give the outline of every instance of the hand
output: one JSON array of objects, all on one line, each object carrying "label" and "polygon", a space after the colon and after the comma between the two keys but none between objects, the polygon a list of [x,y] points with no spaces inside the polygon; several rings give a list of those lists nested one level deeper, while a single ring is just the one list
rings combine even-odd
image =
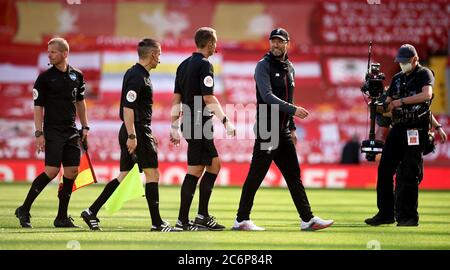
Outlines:
[{"label": "hand", "polygon": [[443,129],[442,127],[438,129],[437,130],[438,134],[439,134],[441,139],[441,143],[445,143],[445,142],[447,139],[447,135]]},{"label": "hand", "polygon": [[300,117],[298,118],[302,119],[306,118],[309,114],[309,113],[305,108],[298,106],[297,108],[296,106],[295,116]]},{"label": "hand", "polygon": [[294,145],[298,144],[297,143],[297,141],[296,130],[292,130],[290,131],[291,137],[291,139]]},{"label": "hand", "polygon": [[235,137],[236,135],[236,130],[234,126],[230,121],[226,121],[225,126],[227,133],[228,137],[229,136]]},{"label": "hand", "polygon": [[86,152],[88,149],[88,140],[87,142],[88,130],[86,129],[81,129],[80,132],[81,139],[80,140],[83,148]]},{"label": "hand", "polygon": [[396,108],[401,107],[402,105],[402,103],[400,99],[395,100],[391,101],[388,105],[387,111],[389,112]]},{"label": "hand", "polygon": [[156,136],[152,135],[151,136],[156,146],[158,146],[159,142]]},{"label": "hand", "polygon": [[136,138],[134,139],[127,139],[127,143],[126,141],[128,151],[130,154],[134,153],[137,146],[137,140]]},{"label": "hand", "polygon": [[44,152],[45,148],[45,139],[43,135],[42,135],[38,137],[37,136],[35,144],[36,146],[36,150],[39,155],[40,152]]},{"label": "hand", "polygon": [[170,133],[170,140],[174,145],[178,147],[180,144],[180,137],[181,139],[180,133],[178,128],[174,129],[176,128],[171,128]]}]

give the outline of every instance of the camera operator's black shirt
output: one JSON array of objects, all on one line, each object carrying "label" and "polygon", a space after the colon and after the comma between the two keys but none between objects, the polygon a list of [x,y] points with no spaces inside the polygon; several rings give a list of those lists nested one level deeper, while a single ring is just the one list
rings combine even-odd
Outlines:
[{"label": "camera operator's black shirt", "polygon": [[[174,93],[181,94],[181,101],[190,108],[191,123],[198,122],[201,115],[202,123],[204,123],[212,117],[211,112],[202,115],[206,105],[203,100],[203,96],[208,95],[214,95],[214,73],[213,66],[204,55],[195,51],[193,54],[182,62],[177,69],[175,82]],[[194,97],[201,99],[201,107],[194,109]],[[183,112],[183,118],[187,117],[186,112]]]},{"label": "camera operator's black shirt", "polygon": [[390,86],[388,90],[388,96],[395,100],[396,99],[404,98],[410,96],[418,94],[422,92],[422,88],[427,85],[434,86],[434,77],[433,72],[429,69],[420,65],[417,65],[413,72],[408,75],[402,72],[395,74],[391,82]]},{"label": "camera operator's black shirt", "polygon": [[123,106],[134,110],[134,122],[138,124],[149,125],[151,124],[153,97],[153,88],[149,73],[141,64],[137,63],[127,70],[124,76],[122,88],[120,108],[120,119],[124,122],[123,111]]},{"label": "camera operator's black shirt", "polygon": [[[433,72],[429,69],[418,64],[413,71],[413,72],[408,75],[402,72],[395,74],[388,89],[388,96],[394,100],[411,96],[421,93],[423,87],[428,85],[433,86],[434,84],[434,77]],[[426,109],[430,106],[430,102],[425,102],[421,104],[410,104],[402,106],[410,110],[413,106],[420,105],[425,107],[422,107]],[[424,119],[428,117],[423,117],[424,121],[421,121],[422,124],[426,125],[429,119]]]},{"label": "camera operator's black shirt", "polygon": [[33,88],[33,93],[34,105],[37,106],[44,107],[44,128],[53,127],[75,127],[76,111],[75,102],[84,100],[85,88],[85,84],[82,73],[81,71],[69,65],[68,64],[66,72],[62,72],[54,66],[43,72],[38,77]]}]

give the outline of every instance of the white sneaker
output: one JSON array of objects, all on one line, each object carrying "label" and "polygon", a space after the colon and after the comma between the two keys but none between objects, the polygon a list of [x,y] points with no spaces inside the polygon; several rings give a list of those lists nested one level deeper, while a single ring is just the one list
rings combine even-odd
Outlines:
[{"label": "white sneaker", "polygon": [[304,231],[314,231],[326,228],[331,226],[334,222],[334,220],[324,220],[317,216],[316,216],[312,218],[307,222],[301,221],[301,230]]},{"label": "white sneaker", "polygon": [[239,222],[236,220],[235,220],[232,230],[249,231],[264,231],[265,229],[265,228],[257,226],[250,220],[245,220],[241,222]]}]

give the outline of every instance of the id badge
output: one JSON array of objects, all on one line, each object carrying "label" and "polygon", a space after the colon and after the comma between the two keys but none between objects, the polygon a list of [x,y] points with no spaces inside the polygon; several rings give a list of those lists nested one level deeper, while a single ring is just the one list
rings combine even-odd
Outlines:
[{"label": "id badge", "polygon": [[408,145],[412,146],[413,145],[419,145],[419,133],[417,129],[410,129],[406,131],[408,132],[407,133]]}]

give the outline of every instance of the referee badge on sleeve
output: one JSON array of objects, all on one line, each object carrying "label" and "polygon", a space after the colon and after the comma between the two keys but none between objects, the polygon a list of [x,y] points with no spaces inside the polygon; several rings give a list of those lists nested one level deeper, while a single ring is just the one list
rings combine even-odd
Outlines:
[{"label": "referee badge on sleeve", "polygon": [[129,90],[126,96],[126,100],[131,103],[135,101],[137,97],[137,95],[135,91],[133,90]]},{"label": "referee badge on sleeve", "polygon": [[39,94],[38,90],[34,88],[33,89],[32,93],[33,95],[33,100],[36,100],[38,98]]},{"label": "referee badge on sleeve", "polygon": [[213,87],[214,83],[214,82],[213,78],[209,75],[205,77],[203,82],[206,87]]}]

